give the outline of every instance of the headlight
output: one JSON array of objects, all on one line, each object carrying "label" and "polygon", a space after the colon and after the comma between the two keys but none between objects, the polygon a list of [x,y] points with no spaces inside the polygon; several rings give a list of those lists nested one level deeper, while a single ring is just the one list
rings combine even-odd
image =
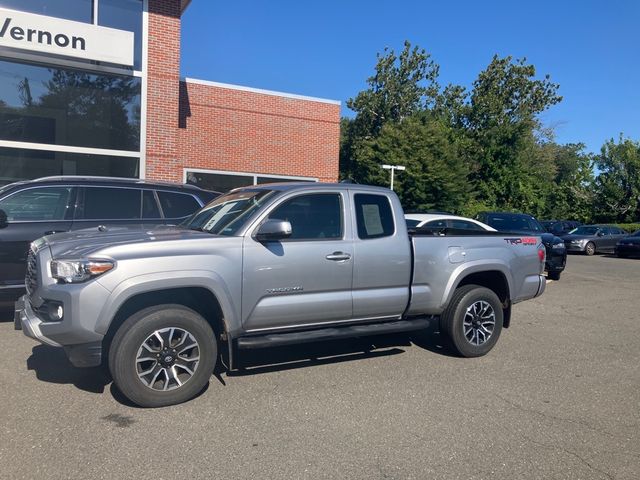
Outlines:
[{"label": "headlight", "polygon": [[582,239],[578,240],[572,240],[571,243],[577,245],[581,245],[587,242],[587,240],[585,239]]},{"label": "headlight", "polygon": [[86,281],[91,278],[98,276],[114,268],[116,264],[112,261],[106,260],[69,260],[55,261],[55,260],[50,263],[51,269],[51,274],[53,278],[67,283],[78,283]]},{"label": "headlight", "polygon": [[557,243],[552,246],[553,249],[563,249],[565,248],[565,244],[563,243]]}]

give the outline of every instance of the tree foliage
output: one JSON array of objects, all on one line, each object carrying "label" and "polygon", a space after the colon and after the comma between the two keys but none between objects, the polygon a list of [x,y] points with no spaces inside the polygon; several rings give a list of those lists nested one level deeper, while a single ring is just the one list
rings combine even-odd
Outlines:
[{"label": "tree foliage", "polygon": [[[540,114],[562,100],[558,85],[547,75],[539,78],[533,65],[522,59],[494,56],[469,89],[453,83],[441,88],[438,82],[439,67],[425,50],[406,42],[400,55],[388,48],[378,55],[374,74],[367,81],[367,88],[348,101],[347,106],[355,112],[355,117],[342,119],[340,158],[341,177],[368,184],[389,185],[389,173],[381,168],[382,164],[402,164],[408,168],[396,176],[395,188],[407,210],[437,209],[472,215],[481,210],[492,209],[522,211],[546,218],[566,218],[589,221],[596,217],[601,220],[631,221],[640,219],[640,145],[630,140],[608,141],[599,156],[586,155],[583,144],[562,145],[555,142],[552,130],[544,127],[539,118]],[[601,174],[594,175],[594,164]]]},{"label": "tree foliage", "polygon": [[595,180],[596,199],[597,199],[595,216],[600,220],[624,222],[638,221],[640,217],[640,143],[625,138],[621,135],[617,144],[612,138],[604,144],[599,155],[595,156],[595,165],[601,171]]}]

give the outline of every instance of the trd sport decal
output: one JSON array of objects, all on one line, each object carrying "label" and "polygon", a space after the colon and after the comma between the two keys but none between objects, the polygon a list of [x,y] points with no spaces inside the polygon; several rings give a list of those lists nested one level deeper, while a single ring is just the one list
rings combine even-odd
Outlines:
[{"label": "trd sport decal", "polygon": [[539,240],[535,237],[524,237],[522,238],[505,238],[504,240],[508,243],[512,245],[537,245]]}]

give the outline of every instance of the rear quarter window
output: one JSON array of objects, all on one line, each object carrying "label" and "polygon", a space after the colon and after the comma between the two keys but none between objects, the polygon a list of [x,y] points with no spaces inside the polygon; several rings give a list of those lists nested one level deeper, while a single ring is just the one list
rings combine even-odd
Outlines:
[{"label": "rear quarter window", "polygon": [[200,208],[200,204],[192,195],[173,192],[161,191],[157,191],[158,196],[163,213],[165,218],[172,218],[174,219],[187,217]]},{"label": "rear quarter window", "polygon": [[371,194],[356,194],[354,197],[358,234],[360,239],[372,239],[390,236],[395,233],[395,226],[390,202],[387,196]]}]

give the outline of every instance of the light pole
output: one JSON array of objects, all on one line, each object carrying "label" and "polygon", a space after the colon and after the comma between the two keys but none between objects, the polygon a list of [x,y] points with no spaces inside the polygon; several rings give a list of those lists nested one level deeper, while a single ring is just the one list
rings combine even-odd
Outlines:
[{"label": "light pole", "polygon": [[401,165],[391,165],[386,164],[382,165],[382,169],[390,170],[390,176],[391,174],[390,183],[390,188],[393,192],[394,188],[394,174],[395,170],[402,171],[406,170],[406,167]]}]

